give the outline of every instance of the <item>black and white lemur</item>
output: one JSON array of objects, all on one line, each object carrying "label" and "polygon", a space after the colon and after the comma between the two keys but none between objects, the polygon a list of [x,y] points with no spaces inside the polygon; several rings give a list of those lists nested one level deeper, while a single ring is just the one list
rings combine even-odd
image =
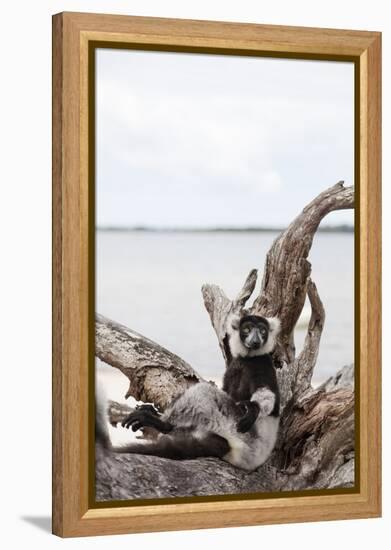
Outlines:
[{"label": "black and white lemur", "polygon": [[[230,322],[227,336],[224,343],[227,357],[227,366],[223,381],[223,390],[210,383],[201,382],[192,386],[174,400],[162,415],[151,405],[142,405],[134,411],[122,422],[122,426],[136,430],[145,427],[154,427],[159,433],[157,440],[133,442],[125,446],[112,448],[115,452],[148,454],[175,459],[186,459],[209,456],[218,457],[240,468],[251,471],[263,464],[270,455],[276,442],[279,423],[280,395],[275,371],[270,354],[273,350],[280,327],[279,319],[262,317],[255,315],[247,315],[241,318],[233,317]],[[97,434],[110,446],[107,434],[101,429],[102,423],[98,413]]]}]

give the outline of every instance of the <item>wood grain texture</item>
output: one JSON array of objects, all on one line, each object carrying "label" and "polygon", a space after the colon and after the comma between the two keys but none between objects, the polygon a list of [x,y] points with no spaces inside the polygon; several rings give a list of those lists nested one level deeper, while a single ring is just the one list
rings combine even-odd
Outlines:
[{"label": "wood grain texture", "polygon": [[194,369],[181,358],[149,339],[130,329],[102,316],[97,313],[95,324],[95,354],[101,360],[117,368],[128,378],[130,383],[129,390],[125,397],[133,396],[135,399],[153,403],[164,410],[172,400],[192,385],[202,379]]},{"label": "wood grain texture", "polygon": [[[295,402],[291,402],[288,409],[282,412],[278,441],[270,459],[250,474],[216,458],[206,457],[189,460],[172,460],[140,454],[119,454],[103,447],[100,440],[96,444],[96,501],[105,506],[112,500],[123,506],[135,499],[165,499],[169,501],[176,497],[238,495],[247,496],[256,493],[263,497],[274,495],[285,496],[287,492],[293,492],[297,496],[308,494],[311,490],[348,488],[350,493],[355,492],[354,467],[355,463],[354,448],[354,394],[353,389],[354,365],[342,369],[315,391],[308,391]],[[111,422],[115,424],[129,415],[129,408],[112,403],[107,411]],[[151,429],[148,438],[156,436]]]},{"label": "wood grain texture", "polygon": [[361,323],[360,338],[360,435],[362,452],[360,477],[362,481],[362,489],[367,495],[368,500],[381,514],[381,153],[381,40],[380,35],[361,56],[360,71],[360,93],[361,97],[360,114],[361,120],[360,161],[360,188],[361,192],[360,209],[360,231],[361,239],[360,262],[360,286],[361,290],[360,303]]},{"label": "wood grain texture", "polygon": [[[380,512],[380,359],[380,184],[380,33],[242,24],[66,13],[53,17],[53,533],[62,536],[74,536],[214,527],[378,516]],[[356,494],[335,494],[259,499],[228,500],[223,502],[197,502],[93,509],[88,504],[89,447],[88,442],[88,378],[89,352],[88,303],[90,288],[88,276],[89,208],[88,133],[88,45],[91,40],[120,42],[148,48],[188,49],[236,54],[315,57],[355,61],[358,71],[357,83],[360,91],[359,143],[360,161],[357,165],[360,178],[359,220],[360,296],[360,326],[359,410],[360,414],[360,492]]]},{"label": "wood grain texture", "polygon": [[52,385],[52,439],[53,443],[52,512],[52,526],[54,532],[61,533],[62,527],[63,481],[64,474],[62,426],[62,380],[61,376],[62,370],[62,195],[62,105],[63,101],[62,92],[62,19],[58,17],[53,20],[53,43],[52,47],[53,79],[52,126],[53,151],[52,164],[52,214],[53,218],[52,235],[53,250],[52,265],[52,321],[53,325],[52,338],[52,365],[53,370]]},{"label": "wood grain texture", "polygon": [[129,42],[152,44],[209,48],[225,48],[237,50],[261,51],[288,54],[312,54],[318,57],[322,55],[351,56],[359,56],[379,34],[374,32],[271,25],[157,18],[110,15],[65,12],[63,17],[69,20],[83,32],[87,33],[90,40]]}]

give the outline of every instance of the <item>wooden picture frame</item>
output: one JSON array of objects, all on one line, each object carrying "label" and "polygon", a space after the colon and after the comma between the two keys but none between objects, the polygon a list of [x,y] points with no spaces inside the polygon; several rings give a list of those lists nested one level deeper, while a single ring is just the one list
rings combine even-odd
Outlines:
[{"label": "wooden picture frame", "polygon": [[[381,513],[380,367],[381,355],[381,265],[380,223],[381,203],[381,34],[376,32],[290,27],[75,13],[61,13],[53,17],[53,532],[62,537],[169,530],[176,530],[369,517],[378,517]],[[355,63],[356,109],[356,174],[359,244],[356,249],[360,292],[356,296],[359,337],[358,352],[357,434],[359,441],[358,482],[353,491],[340,493],[276,496],[218,501],[198,501],[136,506],[91,507],[90,488],[93,482],[89,459],[95,419],[91,413],[91,337],[94,333],[94,314],[90,306],[92,288],[90,268],[93,252],[90,246],[93,213],[89,207],[95,196],[91,180],[95,167],[89,151],[92,105],[89,96],[89,78],[94,48],[106,42],[128,44],[137,49],[150,50],[181,51],[290,58],[347,60]]]}]

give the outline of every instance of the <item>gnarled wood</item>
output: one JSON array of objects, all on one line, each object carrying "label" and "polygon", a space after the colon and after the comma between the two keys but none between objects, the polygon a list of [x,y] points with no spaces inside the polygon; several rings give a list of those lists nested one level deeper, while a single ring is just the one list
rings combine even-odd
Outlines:
[{"label": "gnarled wood", "polygon": [[[286,403],[294,393],[300,394],[309,388],[317,357],[319,344],[324,322],[325,312],[314,282],[310,280],[311,264],[307,259],[312,245],[314,235],[323,217],[332,211],[354,207],[354,191],[352,187],[344,187],[343,182],[339,182],[317,196],[275,241],[267,255],[260,294],[256,297],[252,305],[244,309],[256,285],[257,271],[252,269],[236,299],[230,300],[218,286],[206,284],[202,288],[204,303],[209,315],[225,360],[224,342],[227,337],[227,329],[231,314],[239,315],[245,313],[259,314],[268,317],[277,316],[281,322],[281,329],[273,359],[278,368],[278,377],[282,395],[282,404]],[[303,308],[307,294],[311,303],[312,314],[303,350],[296,360],[293,334],[294,328]]]},{"label": "gnarled wood", "polygon": [[217,336],[220,347],[226,362],[228,361],[224,344],[224,339],[227,334],[227,324],[232,315],[240,315],[247,301],[254,290],[257,279],[257,270],[253,269],[248,275],[242,288],[234,300],[229,300],[223,291],[217,285],[213,285],[206,284],[202,286],[202,292],[205,306],[210,316],[212,324]]},{"label": "gnarled wood", "polygon": [[[354,456],[353,368],[346,367],[328,382],[332,391],[322,388],[292,408],[288,416],[289,420],[280,436],[276,451],[269,461],[252,473],[248,473],[218,459],[208,458],[186,461],[176,461],[150,456],[116,454],[105,450],[98,443],[96,455],[96,499],[100,501],[140,498],[161,498],[165,497],[260,493],[305,489],[321,489],[335,487],[352,487],[354,478]],[[110,404],[121,410],[122,404]]]},{"label": "gnarled wood", "polygon": [[307,260],[312,244],[314,235],[324,217],[332,211],[344,209],[350,209],[354,207],[354,187],[344,187],[342,180],[320,194],[304,208],[302,212],[274,242],[266,257],[265,268],[260,293],[253,305],[253,311],[265,316],[277,316],[281,322],[281,331],[279,352],[283,361],[290,363],[295,359],[295,348],[293,338],[293,331],[303,308],[307,290],[308,281],[311,271],[311,263]]},{"label": "gnarled wood", "polygon": [[[325,312],[315,284],[310,278],[311,266],[308,257],[314,234],[324,216],[334,210],[354,207],[354,193],[351,187],[345,188],[341,182],[317,196],[274,242],[267,256],[260,294],[250,307],[245,307],[254,290],[257,279],[257,270],[251,271],[238,295],[231,301],[217,285],[206,284],[202,288],[202,294],[225,361],[228,361],[225,345],[228,325],[232,316],[253,313],[268,316],[277,316],[281,321],[282,329],[275,355],[277,374],[282,399],[280,431],[276,447],[268,461],[255,472],[249,474],[213,458],[178,462],[155,457],[131,455],[114,455],[97,446],[97,500],[144,498],[172,496],[267,492],[316,488],[351,487],[354,483],[354,368],[347,366],[317,389],[312,389],[311,380],[317,358],[325,317]],[[103,361],[121,370],[130,380],[129,394],[144,401],[152,401],[163,410],[174,396],[202,378],[189,365],[175,355],[137,333],[103,317],[97,315],[96,334],[96,354]],[[296,358],[293,337],[294,328],[302,310],[306,295],[310,301],[312,312],[302,353]]]},{"label": "gnarled wood", "polygon": [[147,338],[132,330],[97,313],[95,327],[95,355],[104,362],[120,370],[129,380],[130,384],[129,389],[125,397],[133,396],[135,399],[153,403],[163,409],[170,403],[175,396],[181,393],[191,385],[201,380],[201,378],[192,367],[179,357]]}]

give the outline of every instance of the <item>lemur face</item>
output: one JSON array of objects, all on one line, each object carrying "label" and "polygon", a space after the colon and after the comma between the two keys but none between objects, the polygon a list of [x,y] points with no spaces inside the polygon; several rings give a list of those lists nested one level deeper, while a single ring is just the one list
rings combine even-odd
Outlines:
[{"label": "lemur face", "polygon": [[246,316],[240,320],[239,330],[240,338],[243,344],[248,350],[253,351],[259,350],[261,348],[266,344],[269,334],[269,326],[267,322],[264,318],[256,316]]},{"label": "lemur face", "polygon": [[276,339],[280,330],[280,321],[276,318],[268,318],[256,315],[246,315],[241,318],[238,316],[232,316],[228,329],[230,350],[233,357],[252,357],[267,354],[272,352],[276,344]]}]

